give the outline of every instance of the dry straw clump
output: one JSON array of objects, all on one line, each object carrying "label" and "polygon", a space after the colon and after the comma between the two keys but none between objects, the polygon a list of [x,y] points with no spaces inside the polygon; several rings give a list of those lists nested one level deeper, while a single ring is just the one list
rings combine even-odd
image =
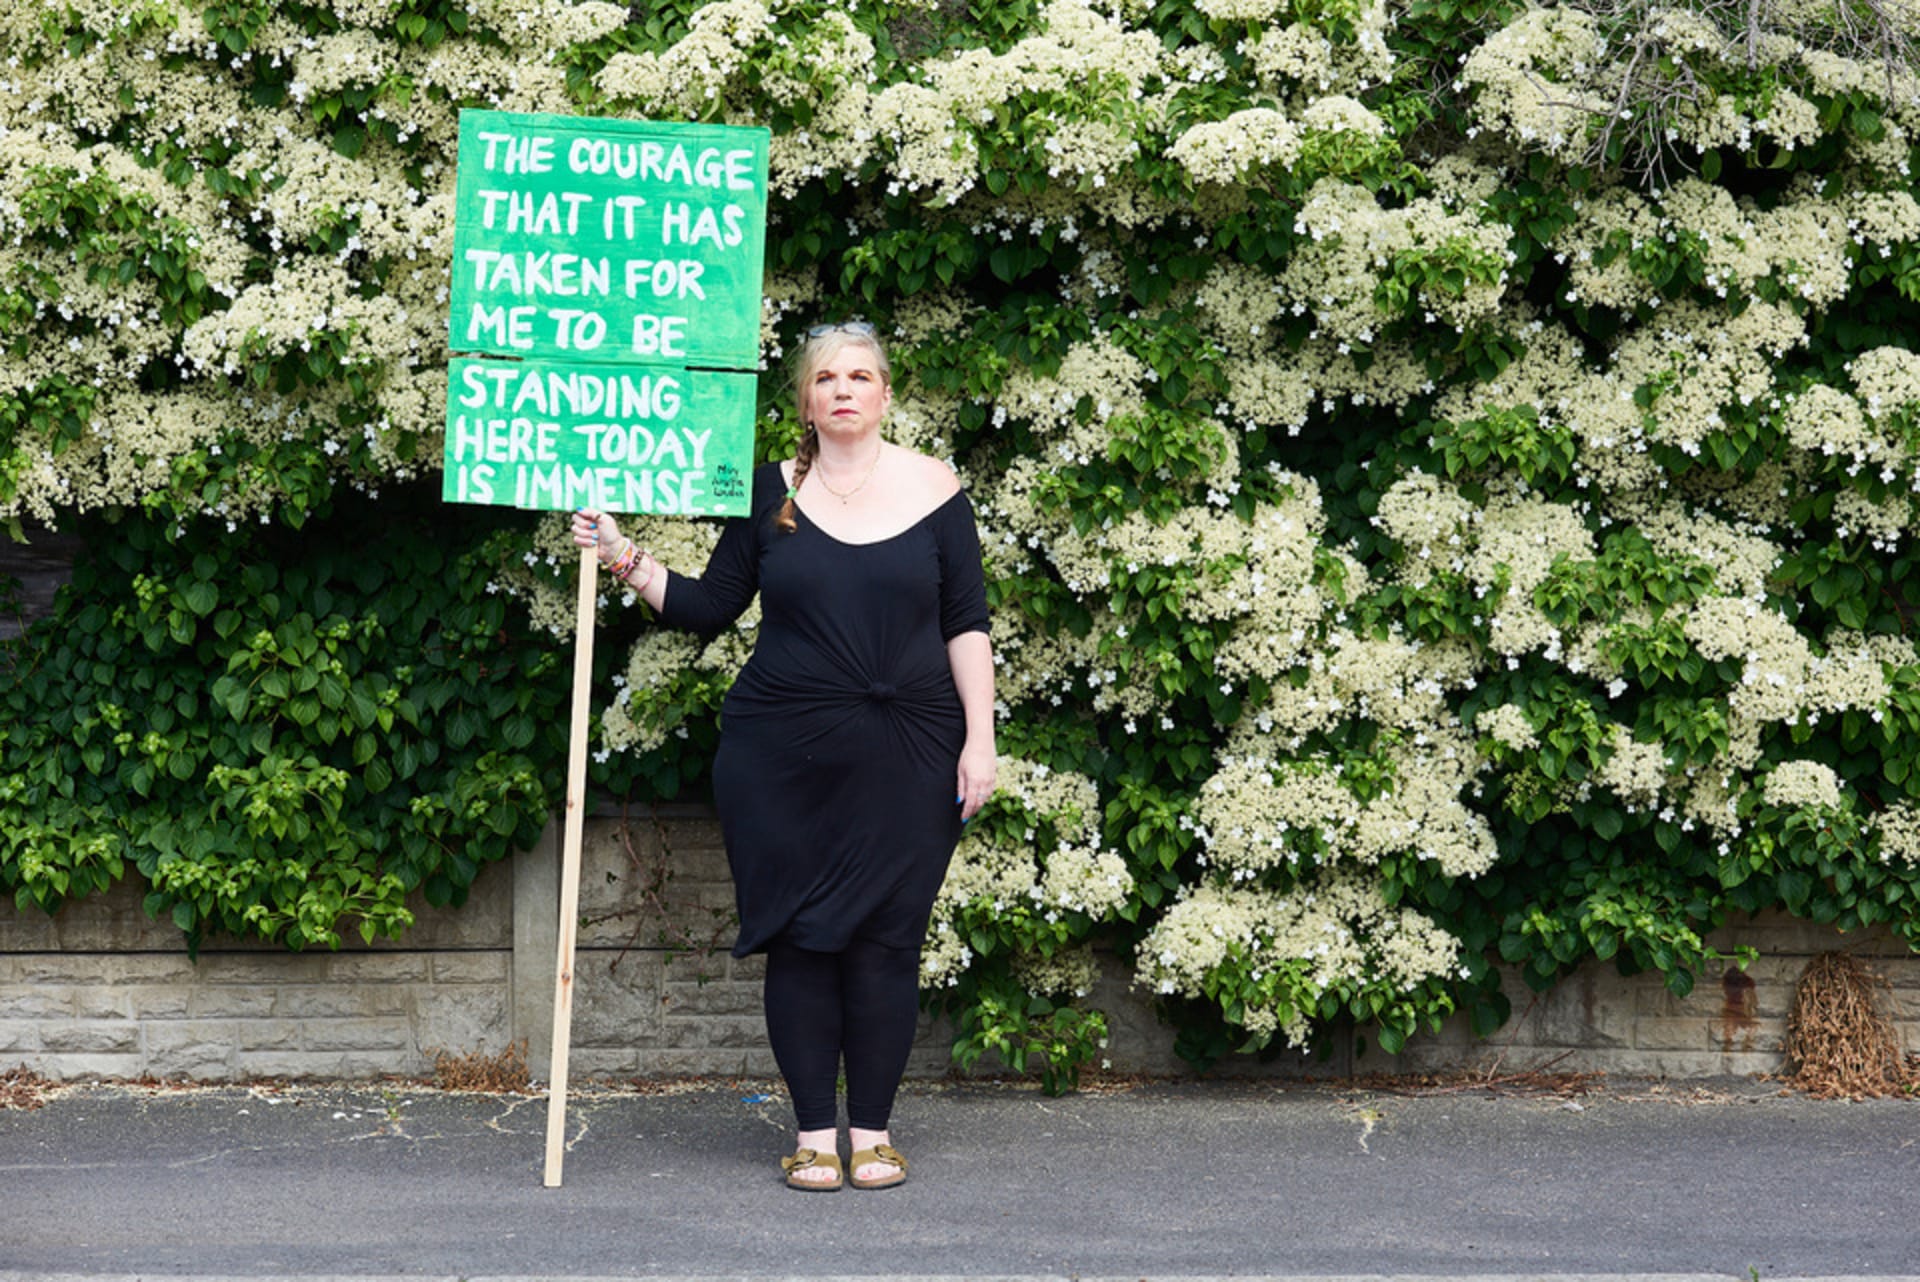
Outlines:
[{"label": "dry straw clump", "polygon": [[0,1072],[0,1110],[29,1110],[41,1107],[45,1102],[51,1083],[24,1067],[16,1067]]},{"label": "dry straw clump", "polygon": [[496,1054],[476,1050],[457,1055],[441,1051],[435,1058],[433,1084],[442,1090],[496,1093],[527,1093],[531,1079],[526,1059],[527,1041],[523,1038]]},{"label": "dry straw clump", "polygon": [[1914,1094],[1920,1086],[1920,1069],[1906,1057],[1899,1031],[1881,1003],[1894,1001],[1888,980],[1849,954],[1829,952],[1813,958],[1799,982],[1789,1016],[1786,1046],[1790,1085],[1817,1098],[1857,1098]]}]

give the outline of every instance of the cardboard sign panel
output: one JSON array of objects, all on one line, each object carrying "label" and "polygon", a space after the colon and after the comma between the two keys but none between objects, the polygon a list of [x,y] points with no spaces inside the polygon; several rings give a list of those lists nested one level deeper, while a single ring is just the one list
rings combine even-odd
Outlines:
[{"label": "cardboard sign panel", "polygon": [[707,368],[751,369],[758,365],[769,135],[766,129],[467,110],[460,117],[449,344],[457,352],[562,360],[643,362]]},{"label": "cardboard sign panel", "polygon": [[611,512],[696,516],[744,516],[749,506],[757,379],[747,372],[759,365],[769,132],[763,129],[467,110],[460,117],[449,331],[452,350],[514,360],[456,359],[451,363],[443,494],[446,501],[553,510],[588,507]]},{"label": "cardboard sign panel", "polygon": [[734,516],[748,513],[758,381],[752,374],[614,364],[589,364],[535,360],[512,362],[458,358],[451,361],[443,497],[447,501],[560,511],[584,507],[610,512],[690,516]]}]

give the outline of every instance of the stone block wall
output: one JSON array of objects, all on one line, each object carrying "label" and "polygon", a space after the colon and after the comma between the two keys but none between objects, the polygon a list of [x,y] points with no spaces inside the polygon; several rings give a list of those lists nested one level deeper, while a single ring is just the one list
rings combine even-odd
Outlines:
[{"label": "stone block wall", "polygon": [[[417,905],[418,923],[401,942],[298,955],[237,941],[211,941],[193,961],[172,926],[146,919],[135,886],[71,905],[54,917],[0,903],[0,1070],[20,1065],[54,1079],[105,1077],[230,1081],[261,1077],[357,1079],[430,1075],[437,1054],[497,1053],[521,1041],[537,1078],[549,1067],[558,930],[559,862],[557,825],[539,847],[483,872],[467,905],[450,911]],[[584,837],[570,1067],[575,1081],[685,1075],[775,1075],[761,1023],[758,960],[730,958],[732,894],[716,825],[705,808],[680,806],[593,817]],[[1620,977],[1611,966],[1588,966],[1542,996],[1511,980],[1515,1018],[1484,1042],[1458,1021],[1385,1057],[1362,1031],[1316,1061],[1291,1051],[1266,1064],[1231,1059],[1216,1072],[1301,1074],[1539,1067],[1639,1075],[1703,1076],[1777,1071],[1793,989],[1808,959],[1831,948],[1852,950],[1890,978],[1909,1044],[1920,1038],[1920,960],[1884,931],[1852,938],[1780,916],[1736,922],[1714,940],[1722,949],[1751,944],[1762,955],[1748,970],[1704,975],[1688,998],[1673,998],[1655,976]],[[1092,999],[1111,1018],[1110,1066],[1120,1072],[1181,1073],[1170,1035],[1115,960]],[[909,1072],[935,1076],[949,1070],[946,1030],[925,1021]]]},{"label": "stone block wall", "polygon": [[1684,998],[1672,995],[1657,974],[1622,977],[1613,965],[1588,964],[1546,993],[1536,995],[1511,974],[1504,983],[1515,1013],[1506,1026],[1485,1040],[1474,1038],[1463,1019],[1452,1020],[1440,1035],[1415,1039],[1400,1056],[1359,1055],[1355,1065],[1364,1070],[1427,1071],[1493,1064],[1515,1070],[1550,1064],[1558,1071],[1597,1071],[1628,1075],[1686,1077],[1760,1074],[1781,1071],[1788,1018],[1799,980],[1810,960],[1831,950],[1851,953],[1890,982],[1892,1015],[1907,1046],[1920,1050],[1920,958],[1884,929],[1848,935],[1777,913],[1733,921],[1709,941],[1723,953],[1750,946],[1760,954],[1744,971],[1731,965],[1698,975],[1693,991]]},{"label": "stone block wall", "polygon": [[[139,887],[129,882],[49,916],[0,901],[0,1070],[20,1065],[53,1079],[146,1078],[232,1081],[263,1077],[355,1079],[429,1075],[439,1054],[498,1053],[520,1042],[537,1077],[550,1067],[560,876],[558,824],[536,848],[483,871],[464,907],[443,910],[415,903],[416,926],[399,942],[295,954],[244,941],[212,940],[191,960],[176,929],[145,917]],[[590,819],[584,835],[569,1070],[575,1080],[716,1074],[764,1077],[776,1074],[762,1026],[759,959],[732,959],[732,892],[716,822],[704,807],[666,807]],[[911,1065],[916,1074],[938,1074],[948,1066],[947,1046],[927,1020]]]},{"label": "stone block wall", "polygon": [[295,954],[251,944],[215,940],[191,960],[176,929],[144,916],[139,886],[124,882],[105,895],[69,905],[53,918],[0,905],[0,1065],[22,1064],[48,1076],[230,1080],[269,1076],[360,1077],[415,1071],[440,1049],[460,1050],[480,1041],[504,1045],[511,976],[510,897],[482,892],[460,911],[418,907],[419,923],[405,945]]}]

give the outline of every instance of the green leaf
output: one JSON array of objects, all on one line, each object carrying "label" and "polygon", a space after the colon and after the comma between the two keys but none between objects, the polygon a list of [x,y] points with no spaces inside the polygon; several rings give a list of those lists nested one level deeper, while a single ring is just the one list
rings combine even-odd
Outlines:
[{"label": "green leaf", "polygon": [[501,742],[508,747],[517,751],[527,749],[533,742],[537,728],[531,717],[515,716],[506,719],[500,726]]},{"label": "green leaf", "polygon": [[198,616],[204,616],[210,613],[218,602],[218,590],[213,583],[202,581],[196,581],[185,586],[181,593],[182,598],[193,613]]}]

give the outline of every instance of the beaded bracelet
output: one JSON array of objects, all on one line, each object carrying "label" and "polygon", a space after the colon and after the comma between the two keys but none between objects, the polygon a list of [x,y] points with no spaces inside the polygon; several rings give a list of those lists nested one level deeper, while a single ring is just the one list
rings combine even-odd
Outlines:
[{"label": "beaded bracelet", "polygon": [[626,539],[620,553],[607,567],[610,574],[614,577],[624,580],[634,567],[640,554],[638,547],[632,539]]},{"label": "beaded bracelet", "polygon": [[[645,552],[631,539],[627,539],[620,555],[607,567],[610,574],[626,583],[635,592],[642,591],[651,581],[658,569],[658,562]],[[638,584],[633,584],[630,577],[642,559],[648,563],[648,571]]]}]

